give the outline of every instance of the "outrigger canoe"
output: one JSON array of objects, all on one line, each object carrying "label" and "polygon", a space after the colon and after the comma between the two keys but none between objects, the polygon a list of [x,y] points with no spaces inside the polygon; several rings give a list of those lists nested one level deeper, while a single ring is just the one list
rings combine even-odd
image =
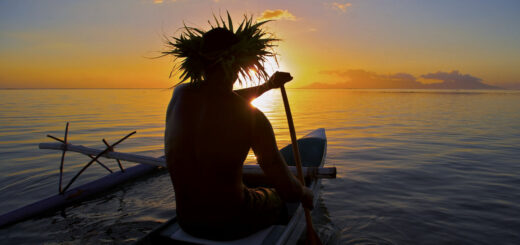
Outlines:
[{"label": "outrigger canoe", "polygon": [[[59,143],[42,143],[39,145],[40,149],[49,149],[53,150],[77,152],[88,156],[97,155],[104,158],[116,159],[141,164],[128,168],[123,171],[119,171],[111,173],[104,177],[71,189],[61,193],[19,208],[4,214],[0,215],[0,228],[4,227],[29,219],[39,217],[43,215],[55,213],[57,211],[97,196],[126,182],[146,175],[166,166],[164,157],[157,158],[153,157],[134,154],[111,151],[105,151],[79,145],[75,145],[68,143],[61,142]],[[334,178],[336,173],[336,168],[304,168],[304,175],[309,177],[318,178]],[[243,175],[249,180],[261,180],[263,175],[260,168],[256,165],[245,165],[243,168]],[[290,166],[290,170],[295,173],[296,169]],[[293,156],[288,156],[291,160]]]},{"label": "outrigger canoe", "polygon": [[[291,203],[287,205],[289,211],[290,219],[286,225],[274,225],[249,236],[238,240],[221,242],[208,240],[191,236],[181,229],[175,217],[161,225],[139,240],[136,244],[231,244],[245,244],[249,245],[262,244],[295,244],[299,239],[305,227],[304,214],[301,204],[297,203]],[[303,167],[323,167],[326,158],[327,144],[325,130],[322,128],[315,130],[298,140],[302,163]],[[321,182],[321,178],[306,178],[307,186],[314,192],[314,203],[316,204],[318,199]],[[292,145],[288,145],[280,150],[288,165],[293,167],[295,164],[292,149]],[[244,180],[246,184],[249,182],[246,176]]]}]

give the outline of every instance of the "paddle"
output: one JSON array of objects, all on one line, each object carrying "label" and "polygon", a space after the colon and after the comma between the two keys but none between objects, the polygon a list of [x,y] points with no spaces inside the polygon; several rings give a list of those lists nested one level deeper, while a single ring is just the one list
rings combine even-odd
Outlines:
[{"label": "paddle", "polygon": [[[286,92],[284,85],[280,86],[282,96],[287,117],[288,124],[290,132],[291,139],[293,150],[294,157],[299,179],[303,186],[305,186],[305,181],[303,177],[303,173],[298,144],[297,143],[296,135],[291,111]],[[305,217],[307,226],[307,235],[306,244],[311,244],[320,245],[322,244],[313,226],[312,221],[310,214],[310,209],[304,208]]]}]

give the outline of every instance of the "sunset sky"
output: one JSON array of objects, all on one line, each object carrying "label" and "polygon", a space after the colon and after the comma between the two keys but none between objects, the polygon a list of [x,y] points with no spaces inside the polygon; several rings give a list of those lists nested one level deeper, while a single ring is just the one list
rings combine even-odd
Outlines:
[{"label": "sunset sky", "polygon": [[170,58],[151,59],[164,50],[163,35],[177,36],[184,20],[189,25],[206,29],[213,13],[224,15],[227,9],[238,23],[244,14],[250,14],[259,19],[278,19],[267,25],[268,30],[283,40],[278,47],[281,69],[292,73],[295,78],[290,87],[303,87],[313,83],[337,83],[370,77],[380,79],[394,78],[415,80],[425,83],[439,82],[448,79],[476,79],[486,84],[508,88],[520,88],[520,1],[445,0],[427,1],[362,0],[354,1],[277,1],[273,0],[253,1],[223,0],[134,0],[54,1],[0,0],[0,88],[166,88],[175,84],[176,78],[168,78],[173,63]]}]

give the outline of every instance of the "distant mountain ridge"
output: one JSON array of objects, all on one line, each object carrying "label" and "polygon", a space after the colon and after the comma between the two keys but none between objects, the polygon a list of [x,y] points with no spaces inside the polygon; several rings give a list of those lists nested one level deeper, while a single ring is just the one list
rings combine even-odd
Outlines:
[{"label": "distant mountain ridge", "polygon": [[482,82],[482,79],[466,74],[461,74],[457,71],[429,73],[419,77],[426,79],[436,80],[441,81],[436,83],[422,83],[416,79],[413,75],[405,73],[401,73],[382,75],[373,72],[369,72],[362,70],[348,70],[346,71],[323,71],[322,74],[333,75],[341,77],[350,80],[345,82],[333,83],[328,83],[316,82],[301,88],[322,89],[503,89],[499,87],[486,84]]}]

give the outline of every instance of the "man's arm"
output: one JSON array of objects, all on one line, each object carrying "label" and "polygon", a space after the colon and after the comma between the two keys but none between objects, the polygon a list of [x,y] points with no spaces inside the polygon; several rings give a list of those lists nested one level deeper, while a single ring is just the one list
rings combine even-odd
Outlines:
[{"label": "man's arm", "polygon": [[248,101],[251,101],[258,97],[270,89],[267,83],[265,83],[263,84],[258,86],[247,88],[237,90],[233,91],[243,98]]},{"label": "man's arm", "polygon": [[243,98],[248,101],[251,101],[258,97],[267,91],[274,88],[278,88],[287,82],[292,80],[292,75],[291,77],[290,73],[284,72],[275,72],[269,79],[267,82],[261,85],[249,88],[242,89],[233,91]]},{"label": "man's arm", "polygon": [[254,152],[257,158],[259,164],[267,177],[272,183],[284,201],[291,202],[297,202],[302,201],[303,205],[307,207],[312,208],[313,193],[309,189],[303,186],[289,170],[277,147],[276,141],[271,124],[262,112],[255,110],[254,115],[253,139],[252,146]]}]

